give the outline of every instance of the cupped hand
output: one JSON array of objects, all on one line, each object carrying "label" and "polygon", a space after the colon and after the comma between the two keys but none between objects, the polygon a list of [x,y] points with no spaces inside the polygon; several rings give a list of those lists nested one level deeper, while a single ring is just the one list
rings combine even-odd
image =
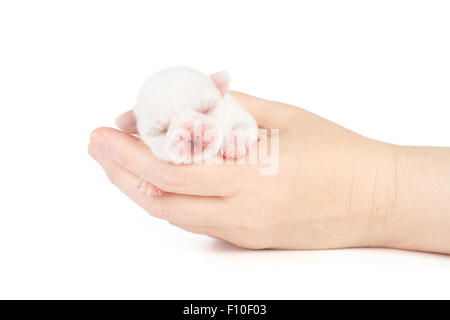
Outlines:
[{"label": "cupped hand", "polygon": [[[117,124],[123,131],[107,128],[98,128],[92,132],[89,153],[104,169],[110,181],[149,213],[185,230],[221,239],[246,248],[312,249],[384,245],[387,215],[394,202],[389,187],[395,174],[392,165],[394,148],[390,145],[368,139],[299,108],[250,96],[242,93],[232,92],[233,97],[254,116],[261,128],[278,130],[279,162],[276,173],[262,175],[262,170],[267,164],[216,163],[210,164],[175,165],[155,158],[149,148],[133,135],[137,130],[132,112],[127,112],[117,119]],[[165,192],[161,195],[153,196],[140,193],[138,187],[142,178]]]}]

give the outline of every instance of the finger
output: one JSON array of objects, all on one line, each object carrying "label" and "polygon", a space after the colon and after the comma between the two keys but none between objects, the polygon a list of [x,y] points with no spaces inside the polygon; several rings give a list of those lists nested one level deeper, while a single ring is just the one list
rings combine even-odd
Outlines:
[{"label": "finger", "polygon": [[[105,138],[101,136],[92,135],[88,151],[91,156],[101,165],[111,183],[116,186],[130,198],[139,205],[145,209],[148,209],[148,197],[138,191],[140,180],[140,178],[134,174],[120,167],[108,156]],[[148,213],[152,213],[150,209]]]},{"label": "finger", "polygon": [[300,108],[281,103],[265,100],[239,92],[234,91],[230,91],[230,93],[238,102],[242,106],[254,117],[259,126],[269,129],[279,129],[287,127],[299,113]]},{"label": "finger", "polygon": [[184,194],[210,196],[227,196],[236,194],[243,182],[252,172],[258,168],[257,165],[221,163],[223,164],[203,164],[177,165],[157,159],[152,153],[150,149],[139,139],[117,130],[110,128],[99,128],[93,132],[106,137],[108,142],[110,157],[122,167],[138,176],[143,178],[164,191],[168,192]]},{"label": "finger", "polygon": [[104,170],[112,184],[116,186],[130,198],[153,216],[169,221],[173,224],[182,225],[189,225],[193,227],[204,228],[226,224],[227,215],[217,213],[227,209],[225,204],[222,199],[213,197],[202,197],[174,194],[164,194],[160,196],[151,196],[139,192],[138,187],[140,182],[140,178],[134,174],[122,168],[109,157],[106,149],[100,150],[98,139],[94,138],[89,148],[89,153],[97,160]]},{"label": "finger", "polygon": [[131,134],[137,134],[136,119],[132,110],[126,112],[119,116],[116,120],[116,125],[122,130]]}]

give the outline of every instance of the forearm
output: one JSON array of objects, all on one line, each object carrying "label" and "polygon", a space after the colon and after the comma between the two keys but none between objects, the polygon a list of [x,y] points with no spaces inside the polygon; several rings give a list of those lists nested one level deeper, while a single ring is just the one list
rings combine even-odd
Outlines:
[{"label": "forearm", "polygon": [[450,254],[450,148],[424,147],[413,147],[399,146],[395,148],[392,164],[393,179],[391,185],[388,189],[391,195],[393,206],[383,224],[386,230],[385,241],[382,245],[403,249],[434,252]]}]

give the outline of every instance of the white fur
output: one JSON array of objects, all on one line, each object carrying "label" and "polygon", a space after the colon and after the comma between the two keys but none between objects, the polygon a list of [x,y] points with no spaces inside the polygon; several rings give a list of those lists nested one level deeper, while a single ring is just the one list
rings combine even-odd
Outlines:
[{"label": "white fur", "polygon": [[[176,148],[182,139],[185,144],[187,139],[194,145],[194,135],[183,138],[183,132],[186,132],[185,128],[191,127],[191,123],[195,123],[197,128],[202,125],[215,135],[215,140],[201,151],[202,159],[207,160],[221,152],[230,157],[230,152],[226,152],[227,141],[234,141],[234,137],[239,133],[237,150],[241,142],[248,148],[257,141],[257,124],[251,115],[228,93],[229,79],[227,74],[223,72],[208,76],[188,67],[179,66],[166,69],[153,74],[145,83],[139,92],[134,112],[137,122],[137,127],[140,137],[151,149],[154,155],[163,160],[178,163],[191,163],[191,154],[180,154]],[[232,151],[231,156],[239,157],[244,154]]]}]

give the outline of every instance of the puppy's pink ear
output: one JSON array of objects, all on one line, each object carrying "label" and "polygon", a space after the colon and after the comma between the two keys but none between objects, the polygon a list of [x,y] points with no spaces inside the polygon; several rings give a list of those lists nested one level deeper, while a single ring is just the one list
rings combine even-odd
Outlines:
[{"label": "puppy's pink ear", "polygon": [[230,79],[229,74],[225,71],[221,71],[216,73],[215,73],[210,76],[213,82],[222,95],[223,96],[228,92],[230,83]]}]

